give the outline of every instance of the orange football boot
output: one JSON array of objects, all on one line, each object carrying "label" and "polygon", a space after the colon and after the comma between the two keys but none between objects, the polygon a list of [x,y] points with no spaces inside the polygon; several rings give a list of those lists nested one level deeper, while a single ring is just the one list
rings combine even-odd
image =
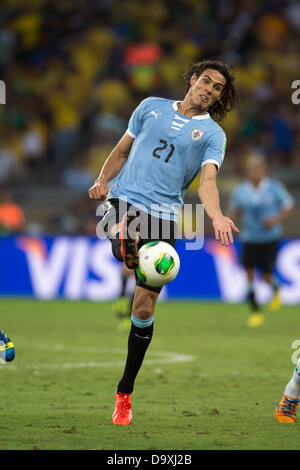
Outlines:
[{"label": "orange football boot", "polygon": [[129,425],[131,423],[132,419],[131,393],[129,394],[117,392],[116,395],[115,408],[112,416],[112,420],[113,424],[125,425]]},{"label": "orange football boot", "polygon": [[296,415],[298,404],[300,400],[296,399],[293,398],[287,395],[283,395],[275,410],[275,417],[278,422],[285,423],[294,423],[296,420]]}]

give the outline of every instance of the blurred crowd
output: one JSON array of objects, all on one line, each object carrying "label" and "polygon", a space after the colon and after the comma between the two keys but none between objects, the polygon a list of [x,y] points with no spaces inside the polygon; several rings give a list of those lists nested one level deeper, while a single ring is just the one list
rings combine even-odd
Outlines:
[{"label": "blurred crowd", "polygon": [[[6,83],[6,105],[0,105],[0,185],[27,190],[34,188],[70,188],[74,193],[73,212],[89,214],[90,220],[83,219],[73,230],[92,231],[91,217],[95,217],[95,208],[88,199],[87,190],[97,175],[103,162],[126,129],[129,116],[141,99],[151,95],[179,99],[183,98],[182,74],[188,65],[206,58],[219,57],[231,65],[235,73],[241,101],[240,109],[234,112],[221,124],[228,136],[227,151],[219,183],[221,191],[230,191],[241,178],[247,157],[257,153],[266,157],[272,176],[280,178],[292,190],[300,189],[299,179],[300,163],[300,108],[292,102],[292,82],[300,79],[300,3],[296,0],[71,0],[1,0],[0,15],[0,79]],[[57,218],[47,222],[58,230],[62,228]],[[194,195],[197,182],[189,189],[189,197]]]}]

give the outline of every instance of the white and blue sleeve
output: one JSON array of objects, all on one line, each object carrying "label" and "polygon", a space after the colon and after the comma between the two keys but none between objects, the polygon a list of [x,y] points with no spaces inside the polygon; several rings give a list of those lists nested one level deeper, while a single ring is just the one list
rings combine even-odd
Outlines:
[{"label": "white and blue sleeve", "polygon": [[212,163],[216,165],[219,170],[223,162],[224,157],[226,148],[226,136],[223,131],[219,131],[211,135],[208,144],[204,154],[204,155],[201,167],[208,163]]},{"label": "white and blue sleeve", "polygon": [[142,127],[143,119],[143,114],[144,102],[142,101],[136,109],[135,109],[130,118],[127,131],[126,131],[129,136],[135,139],[139,133]]},{"label": "white and blue sleeve", "polygon": [[130,118],[127,131],[126,131],[129,136],[135,139],[140,132],[141,131],[144,117],[147,110],[147,106],[150,101],[157,99],[153,97],[149,97],[140,102],[140,103],[136,109],[135,109]]}]

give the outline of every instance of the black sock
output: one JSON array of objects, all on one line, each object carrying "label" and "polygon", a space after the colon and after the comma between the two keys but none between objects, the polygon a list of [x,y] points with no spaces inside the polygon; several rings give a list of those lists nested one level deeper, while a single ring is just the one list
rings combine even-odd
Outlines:
[{"label": "black sock", "polygon": [[258,303],[256,302],[254,290],[253,284],[252,282],[248,284],[248,302],[250,303],[251,309],[253,313],[257,312],[259,309]]},{"label": "black sock", "polygon": [[250,302],[251,308],[253,312],[257,312],[259,309],[258,303],[256,301],[255,296],[254,289],[249,289],[248,296],[248,301]]},{"label": "black sock", "polygon": [[149,327],[141,328],[136,327],[132,322],[131,329],[129,334],[128,343],[128,351],[126,363],[124,371],[123,376],[118,385],[117,392],[131,394],[133,390],[134,384],[135,379],[138,373],[141,366],[147,349],[151,341],[153,332],[153,323]]},{"label": "black sock", "polygon": [[274,294],[279,290],[279,285],[277,281],[273,279],[270,284],[273,290]]}]

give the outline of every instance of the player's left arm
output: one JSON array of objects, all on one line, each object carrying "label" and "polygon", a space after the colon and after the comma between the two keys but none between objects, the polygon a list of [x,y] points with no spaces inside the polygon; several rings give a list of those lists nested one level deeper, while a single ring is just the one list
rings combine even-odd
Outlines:
[{"label": "player's left arm", "polygon": [[208,163],[202,166],[200,177],[198,192],[199,197],[204,206],[206,213],[211,220],[214,228],[216,240],[220,240],[223,245],[227,246],[231,243],[233,243],[233,238],[232,231],[239,233],[239,230],[231,219],[223,215],[220,206],[219,193],[216,182],[217,172],[217,168],[215,164],[211,163]]}]

